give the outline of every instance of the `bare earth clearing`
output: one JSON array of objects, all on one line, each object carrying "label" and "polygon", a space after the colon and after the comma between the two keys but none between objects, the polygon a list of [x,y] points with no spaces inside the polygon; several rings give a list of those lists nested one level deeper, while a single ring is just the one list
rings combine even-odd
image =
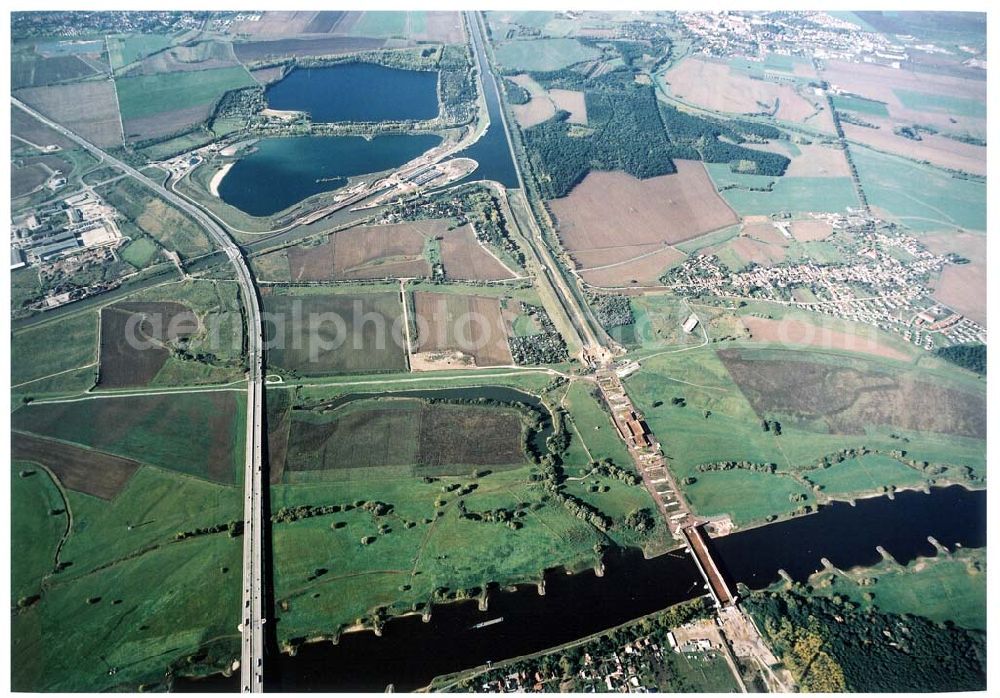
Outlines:
[{"label": "bare earth clearing", "polygon": [[467,295],[415,292],[413,296],[415,320],[417,328],[416,344],[420,352],[460,352],[473,358],[476,366],[509,365],[513,363],[508,344],[505,326],[501,313],[498,299]]},{"label": "bare earth clearing", "polygon": [[558,221],[559,236],[566,250],[576,258],[577,253],[587,260],[587,253],[599,251],[601,263],[589,266],[602,266],[625,261],[637,256],[631,246],[642,245],[658,245],[662,247],[691,239],[738,222],[737,216],[717,193],[701,162],[676,160],[677,174],[641,180],[622,172],[592,172],[566,197],[550,201],[549,205]]},{"label": "bare earth clearing", "polygon": [[24,460],[40,464],[52,471],[66,488],[107,500],[113,499],[125,486],[141,465],[133,460],[32,435],[14,432],[12,440],[12,457],[16,460]]},{"label": "bare earth clearing", "polygon": [[802,122],[816,111],[816,107],[794,90],[793,86],[752,79],[746,74],[732,70],[728,64],[695,58],[688,58],[666,73],[665,78],[670,85],[674,96],[696,105],[717,111],[732,113],[758,113],[772,110],[777,99],[778,105],[775,117],[785,121]]},{"label": "bare earth clearing", "polygon": [[64,125],[100,147],[113,147],[122,145],[121,131],[114,85],[108,80],[23,89],[15,95],[24,102],[52,120]]},{"label": "bare earth clearing", "polygon": [[801,242],[820,241],[825,239],[831,235],[833,231],[832,225],[824,221],[812,219],[801,220],[793,221],[790,226],[790,231],[795,239]]},{"label": "bare earth clearing", "polygon": [[470,280],[497,280],[513,278],[515,274],[484,249],[476,239],[471,225],[468,224],[457,229],[444,232],[440,244],[441,255],[446,277],[451,279]]}]

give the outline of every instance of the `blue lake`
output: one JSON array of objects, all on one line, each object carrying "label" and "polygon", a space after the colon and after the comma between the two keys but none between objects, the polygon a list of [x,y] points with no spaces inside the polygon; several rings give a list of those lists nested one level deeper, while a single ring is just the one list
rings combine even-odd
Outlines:
[{"label": "blue lake", "polygon": [[441,138],[431,134],[383,135],[370,140],[355,136],[315,136],[263,139],[257,143],[253,152],[237,161],[223,179],[218,188],[220,199],[252,216],[266,216],[279,212],[315,194],[334,190],[345,185],[350,177],[396,168],[440,144]]},{"label": "blue lake", "polygon": [[307,111],[315,122],[320,122],[425,120],[437,117],[439,112],[437,89],[438,72],[395,69],[368,63],[352,63],[328,67],[295,69],[290,74],[267,90],[266,96],[269,107],[278,110]]}]

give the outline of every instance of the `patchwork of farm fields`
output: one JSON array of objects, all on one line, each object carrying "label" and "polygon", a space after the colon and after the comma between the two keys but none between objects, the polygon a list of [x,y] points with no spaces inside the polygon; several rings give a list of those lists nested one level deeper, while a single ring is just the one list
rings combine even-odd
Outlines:
[{"label": "patchwork of farm fields", "polygon": [[[768,516],[788,514],[816,500],[801,478],[825,472],[816,467],[820,459],[843,449],[865,446],[886,453],[899,448],[903,437],[908,458],[985,472],[985,443],[982,437],[983,388],[961,381],[954,385],[890,363],[815,351],[730,349],[721,351],[697,350],[659,354],[642,360],[643,370],[627,379],[626,388],[661,441],[675,475],[698,514],[705,515],[730,514],[738,525],[764,521]],[[845,489],[836,495],[849,497],[871,489],[872,476],[885,479],[881,486],[913,484],[908,472],[869,470],[866,478],[860,470],[848,472]],[[737,461],[775,465],[776,472],[703,468],[712,464]],[[781,434],[762,429],[762,420],[780,421]],[[682,407],[671,404],[673,397],[685,398]],[[747,367],[729,368],[733,361],[744,361]],[[816,380],[806,380],[809,370],[816,374]],[[980,436],[955,435],[970,431]]]},{"label": "patchwork of farm fields", "polygon": [[986,185],[980,182],[957,178],[939,170],[894,156],[881,154],[864,147],[851,146],[851,153],[869,204],[917,232],[959,228],[984,231],[986,227]]},{"label": "patchwork of farm fields", "polygon": [[257,84],[242,65],[205,70],[179,71],[120,77],[116,78],[117,97],[126,138],[138,141],[171,135],[204,121],[225,92],[243,87],[249,87]]},{"label": "patchwork of farm fields", "polygon": [[79,445],[158,467],[225,484],[239,482],[242,475],[245,408],[241,407],[246,397],[239,391],[204,392],[100,398],[54,403],[34,403],[21,407],[11,415],[12,428],[26,433]]}]

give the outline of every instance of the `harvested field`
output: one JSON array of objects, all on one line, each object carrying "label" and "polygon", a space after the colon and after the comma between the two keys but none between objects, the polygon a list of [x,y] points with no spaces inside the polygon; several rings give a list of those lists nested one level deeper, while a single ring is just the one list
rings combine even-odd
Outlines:
[{"label": "harvested field", "polygon": [[495,280],[508,279],[518,275],[506,267],[496,258],[484,249],[476,239],[471,225],[467,224],[457,229],[444,232],[440,241],[440,250],[446,278],[463,280]]},{"label": "harvested field", "polygon": [[587,125],[587,112],[584,92],[571,90],[559,89],[552,89],[548,93],[557,109],[564,110],[570,113],[567,122]]},{"label": "harvested field", "polygon": [[554,116],[556,110],[552,101],[544,97],[532,96],[529,102],[525,104],[512,105],[513,112],[518,124],[524,128],[528,128],[544,122],[548,120]]},{"label": "harvested field", "polygon": [[701,162],[676,160],[677,173],[641,180],[622,172],[591,172],[566,197],[550,201],[549,205],[558,222],[559,236],[565,248],[572,254],[602,250],[605,265],[625,261],[635,256],[627,247],[638,245],[665,245],[677,243],[738,222],[737,216],[718,194]]},{"label": "harvested field", "polygon": [[144,59],[134,68],[128,71],[129,76],[176,72],[199,71],[239,66],[231,44],[212,41],[205,41],[194,44],[187,44],[173,47]]},{"label": "harvested field", "polygon": [[29,194],[43,185],[50,177],[50,171],[40,163],[36,162],[26,164],[20,167],[15,167],[12,161],[11,166],[11,198],[17,198]]},{"label": "harvested field", "polygon": [[46,57],[27,51],[11,53],[11,88],[15,90],[26,87],[41,86],[85,78],[100,74],[91,63],[85,61],[79,56],[70,54]]},{"label": "harvested field", "polygon": [[498,299],[467,295],[415,292],[413,296],[415,321],[417,328],[416,344],[419,352],[461,352],[473,358],[477,366],[509,365],[513,363]]},{"label": "harvested field", "polygon": [[124,302],[103,308],[101,312],[99,388],[141,387],[148,385],[155,377],[171,355],[167,343],[197,332],[200,325],[197,315],[184,305],[173,302]]},{"label": "harvested field", "polygon": [[718,111],[732,113],[756,113],[772,111],[777,103],[776,118],[794,122],[803,122],[818,109],[811,102],[799,94],[792,86],[753,79],[745,73],[731,69],[728,63],[692,58],[688,58],[665,74],[665,79],[670,85],[673,96],[699,106]]},{"label": "harvested field", "polygon": [[983,235],[961,232],[928,234],[920,239],[932,252],[942,255],[953,252],[970,260],[970,264],[946,266],[941,278],[935,285],[937,290],[934,295],[936,299],[984,326],[987,326],[987,284],[986,280],[987,266],[987,238]]},{"label": "harvested field", "polygon": [[[10,109],[11,127],[11,135],[43,148],[49,145],[56,145],[64,149],[69,149],[76,147],[74,143],[42,123],[24,111],[12,105]],[[18,141],[19,146],[23,144]]]},{"label": "harvested field", "polygon": [[843,124],[846,137],[851,140],[906,157],[918,160],[925,160],[938,166],[986,176],[987,154],[986,147],[961,142],[939,135],[922,133],[920,142],[893,133],[892,122],[885,120],[869,119],[881,127],[877,130],[846,123]]},{"label": "harvested field", "polygon": [[269,295],[264,298],[264,310],[275,319],[265,323],[265,341],[269,351],[269,363],[278,368],[304,375],[324,375],[344,373],[361,373],[406,370],[405,340],[402,318],[402,306],[398,292],[374,292],[353,294],[313,294],[298,296]]},{"label": "harvested field", "polygon": [[758,416],[789,415],[800,424],[783,424],[784,428],[821,428],[830,433],[863,435],[869,427],[887,426],[919,432],[931,432],[984,439],[986,435],[986,402],[984,393],[964,391],[917,378],[913,373],[890,373],[858,361],[849,366],[811,361],[808,353],[791,351],[767,351],[767,358],[748,358],[739,350],[724,350],[716,352]]},{"label": "harvested field", "polygon": [[324,36],[318,37],[287,38],[274,40],[256,41],[234,44],[235,55],[243,63],[288,57],[301,57],[339,55],[381,48],[385,44],[385,39],[341,36]]},{"label": "harvested field", "polygon": [[[315,31],[321,26],[328,26],[323,32],[329,32],[345,13],[341,12],[293,11],[264,11],[256,21],[245,21],[233,24],[228,30],[230,34],[235,34],[251,36],[285,36],[304,33],[308,30]],[[337,15],[331,19],[330,15]]]},{"label": "harvested field", "polygon": [[801,242],[822,241],[831,235],[833,230],[832,226],[826,221],[814,219],[801,220],[793,221],[790,226],[790,231],[795,239]]},{"label": "harvested field", "polygon": [[34,403],[13,413],[11,417],[12,429],[73,443],[129,459],[225,484],[233,484],[243,465],[243,442],[245,434],[245,409],[240,409],[242,396],[228,390],[178,394],[125,396],[64,403]]},{"label": "harvested field", "polygon": [[[574,254],[574,258],[581,266],[578,270],[580,277],[593,286],[604,287],[639,286],[651,286],[659,284],[659,277],[668,269],[683,261],[686,256],[676,248],[659,245],[624,246],[622,250],[636,255],[626,261],[610,265],[602,265],[601,261],[605,256],[601,250]],[[599,265],[594,267],[587,266],[587,262],[593,262]]]},{"label": "harvested field", "polygon": [[[911,358],[907,353],[896,349],[879,340],[878,331],[872,330],[866,335],[844,332],[798,320],[788,319],[777,320],[750,316],[744,316],[740,319],[754,341],[769,343],[784,343],[821,349],[842,350],[865,353],[891,359],[906,361]],[[854,326],[854,329],[863,330],[870,326]]]},{"label": "harvested field", "polygon": [[[721,245],[732,251],[741,260],[746,264],[755,263],[763,267],[768,267],[785,260],[785,253],[783,247],[742,236],[740,236]],[[720,248],[706,248],[703,253],[710,254],[717,254]]]},{"label": "harvested field", "polygon": [[791,158],[791,162],[784,176],[791,177],[850,177],[851,175],[844,151],[838,148],[829,147],[820,145],[799,145],[801,154]]},{"label": "harvested field", "polygon": [[293,410],[286,469],[292,475],[302,472],[335,471],[338,477],[356,477],[351,471],[401,465],[409,474],[462,475],[477,466],[503,467],[524,464],[525,456],[521,448],[522,421],[518,413],[510,409],[464,405],[429,404],[420,400],[395,398],[387,400],[371,400],[341,408],[327,414]]},{"label": "harvested field", "polygon": [[100,147],[113,147],[122,145],[121,131],[114,86],[108,79],[94,82],[73,83],[55,86],[28,88],[17,91],[16,96],[24,102],[45,116],[67,127]]},{"label": "harvested field", "polygon": [[430,266],[422,254],[426,240],[440,228],[434,220],[378,226],[359,226],[332,234],[327,242],[313,246],[295,246],[288,249],[288,261],[292,281],[321,281],[339,279],[369,279],[423,277],[430,276]]},{"label": "harvested field", "polygon": [[417,41],[434,41],[451,44],[456,43],[463,43],[465,39],[465,33],[463,21],[460,13],[445,11],[424,11],[425,23],[424,31],[418,31],[411,25],[410,38]]},{"label": "harvested field", "polygon": [[742,236],[768,244],[786,247],[790,244],[790,240],[784,236],[778,228],[770,222],[765,223],[749,223],[744,225],[742,232]]},{"label": "harvested field", "polygon": [[12,459],[35,462],[53,472],[65,488],[110,501],[122,490],[140,466],[138,462],[125,458],[28,434],[14,432],[12,436]]},{"label": "harvested field", "polygon": [[582,91],[555,89],[547,91],[528,74],[519,74],[509,79],[527,90],[531,96],[529,103],[518,105],[512,105],[515,117],[522,127],[527,128],[543,122],[554,116],[557,110],[564,110],[570,113],[567,122],[586,125],[587,119],[585,96]]}]

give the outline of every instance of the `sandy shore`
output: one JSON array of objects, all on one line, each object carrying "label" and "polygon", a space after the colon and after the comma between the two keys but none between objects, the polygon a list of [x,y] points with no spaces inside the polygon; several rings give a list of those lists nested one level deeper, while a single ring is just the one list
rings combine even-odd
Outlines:
[{"label": "sandy shore", "polygon": [[212,195],[218,198],[219,197],[218,188],[225,176],[233,165],[233,163],[229,163],[224,165],[213,177],[210,183],[209,188]]}]

